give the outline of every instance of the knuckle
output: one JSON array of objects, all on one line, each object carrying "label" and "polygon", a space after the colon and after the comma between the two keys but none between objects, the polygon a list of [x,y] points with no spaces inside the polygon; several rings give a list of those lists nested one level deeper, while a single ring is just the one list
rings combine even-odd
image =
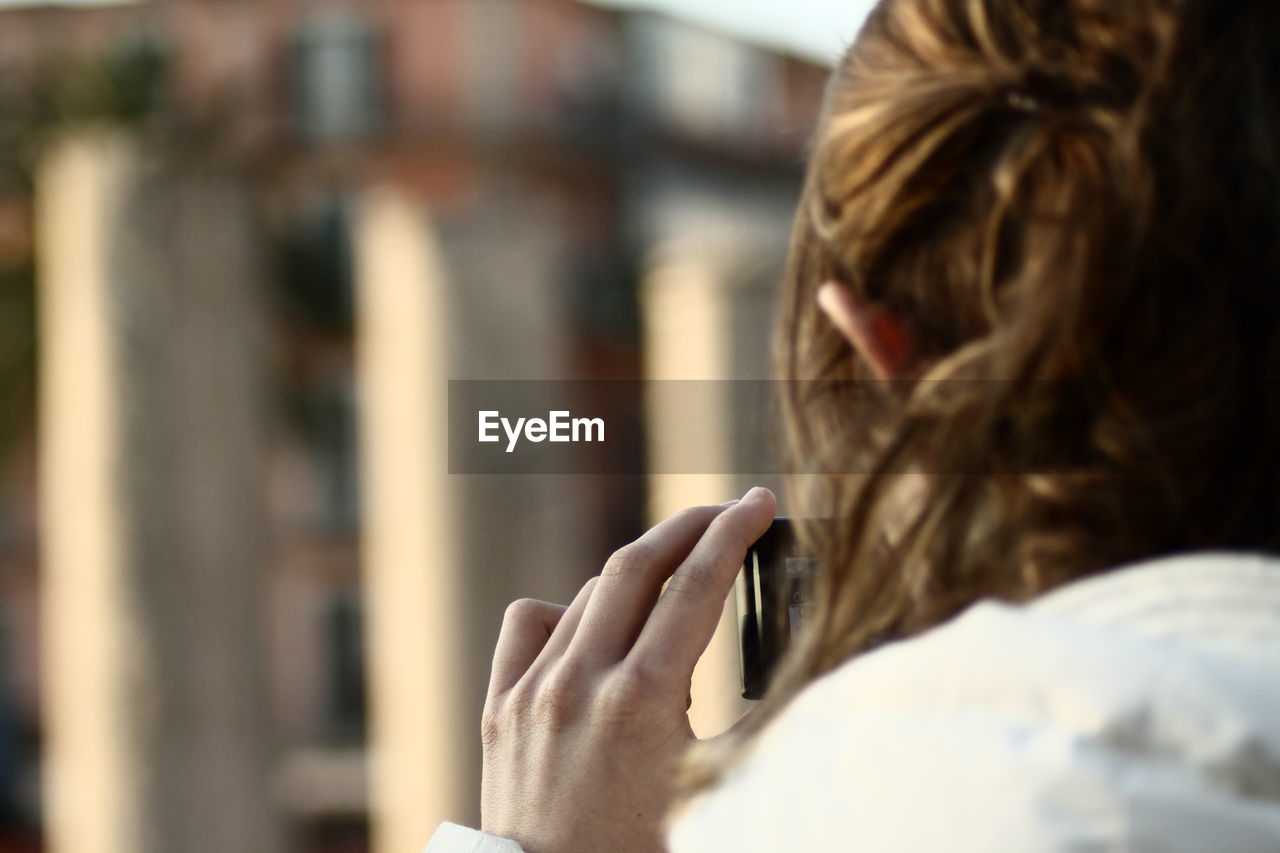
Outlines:
[{"label": "knuckle", "polygon": [[481,716],[480,727],[480,735],[482,747],[487,750],[496,746],[501,740],[507,722],[504,714],[494,706],[486,706]]},{"label": "knuckle", "polygon": [[582,678],[572,668],[560,667],[549,675],[539,687],[530,704],[530,710],[538,719],[555,727],[560,727],[577,718],[582,712],[586,690]]},{"label": "knuckle", "polygon": [[597,698],[598,707],[604,718],[610,720],[620,720],[646,713],[653,706],[661,688],[660,680],[646,669],[633,665],[625,665],[618,668],[602,685]]},{"label": "knuckle", "polygon": [[601,573],[601,577],[613,577],[633,575],[651,564],[654,560],[651,546],[641,540],[636,540],[614,552],[606,562]]},{"label": "knuckle", "polygon": [[524,598],[511,602],[504,611],[503,624],[513,626],[527,623],[535,618],[541,610],[543,604],[533,599]]},{"label": "knuckle", "polygon": [[528,717],[535,705],[536,687],[522,680],[504,696],[500,707],[495,706],[492,710],[486,709],[485,714],[500,722],[510,722]]},{"label": "knuckle", "polygon": [[688,563],[673,575],[668,582],[666,593],[692,597],[701,597],[711,595],[715,590],[715,585],[711,570],[705,563]]}]

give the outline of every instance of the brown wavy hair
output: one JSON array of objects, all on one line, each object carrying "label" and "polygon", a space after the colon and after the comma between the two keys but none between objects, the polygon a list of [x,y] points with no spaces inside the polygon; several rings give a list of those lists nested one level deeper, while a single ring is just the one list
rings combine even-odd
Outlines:
[{"label": "brown wavy hair", "polygon": [[[798,210],[776,343],[789,457],[800,473],[790,486],[802,514],[827,516],[831,522],[801,525],[800,536],[823,565],[811,628],[792,649],[761,708],[727,742],[691,754],[686,780],[693,791],[713,781],[742,746],[805,685],[879,643],[915,636],[988,596],[1016,602],[1137,559],[1204,547],[1280,551],[1280,4],[1242,0],[883,0],[832,76]],[[817,287],[832,281],[903,319],[915,344],[909,379],[878,382],[814,303]]]}]

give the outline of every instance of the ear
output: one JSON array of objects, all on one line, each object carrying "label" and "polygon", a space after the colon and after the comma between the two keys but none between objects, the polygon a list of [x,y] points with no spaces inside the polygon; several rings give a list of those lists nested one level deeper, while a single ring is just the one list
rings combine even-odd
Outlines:
[{"label": "ear", "polygon": [[910,365],[912,345],[908,329],[902,319],[883,307],[861,300],[846,286],[836,282],[828,282],[820,286],[816,299],[821,309],[867,363],[879,379],[900,379]]}]

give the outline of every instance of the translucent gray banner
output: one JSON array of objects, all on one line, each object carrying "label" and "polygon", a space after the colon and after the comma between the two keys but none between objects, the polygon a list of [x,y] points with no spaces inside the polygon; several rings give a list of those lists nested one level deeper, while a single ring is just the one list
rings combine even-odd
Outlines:
[{"label": "translucent gray banner", "polygon": [[767,474],[781,472],[781,457],[776,440],[777,384],[769,381],[635,381],[618,380],[490,381],[457,380],[449,382],[449,465],[451,474],[571,474],[640,475],[654,473],[705,474]]},{"label": "translucent gray banner", "polygon": [[629,475],[660,474],[783,475],[781,401],[787,393],[807,411],[835,413],[828,427],[846,436],[832,436],[835,458],[805,460],[790,473],[867,474],[878,463],[873,454],[859,453],[863,435],[894,433],[897,414],[909,406],[916,442],[897,464],[896,473],[950,474],[1105,473],[1160,477],[1159,428],[1176,423],[1184,395],[1176,383],[1146,383],[1106,388],[1078,383],[1015,383],[996,380],[870,382],[734,380],[632,381],[598,380],[532,381],[456,381],[449,382],[449,465],[451,474],[528,474]]}]

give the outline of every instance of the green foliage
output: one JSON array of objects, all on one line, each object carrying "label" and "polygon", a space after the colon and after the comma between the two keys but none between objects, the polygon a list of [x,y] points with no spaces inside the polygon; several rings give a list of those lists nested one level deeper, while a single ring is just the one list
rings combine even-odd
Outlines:
[{"label": "green foliage", "polygon": [[[71,128],[83,124],[143,124],[160,112],[168,59],[164,48],[155,38],[140,36],[120,41],[99,56],[61,55],[45,56],[26,82],[0,85],[0,198],[29,198],[32,192],[32,176],[44,146]],[[19,435],[33,420],[37,324],[35,313],[35,258],[28,253],[26,257],[0,258],[0,462],[8,458]]]},{"label": "green foliage", "polygon": [[164,48],[152,37],[134,37],[118,44],[101,57],[66,61],[51,74],[48,97],[42,102],[43,111],[39,118],[44,125],[57,127],[84,121],[129,123],[138,123],[153,114],[159,103],[167,62]]},{"label": "green foliage", "polygon": [[168,55],[162,44],[152,37],[137,36],[119,42],[99,56],[63,55],[43,57],[30,85],[0,89],[0,194],[30,193],[31,174],[46,143],[82,123],[140,125],[159,113],[167,77]]},{"label": "green foliage", "polygon": [[29,258],[17,263],[0,266],[0,459],[6,459],[17,438],[30,422],[35,398],[36,355],[36,318],[35,314],[34,269]]}]

